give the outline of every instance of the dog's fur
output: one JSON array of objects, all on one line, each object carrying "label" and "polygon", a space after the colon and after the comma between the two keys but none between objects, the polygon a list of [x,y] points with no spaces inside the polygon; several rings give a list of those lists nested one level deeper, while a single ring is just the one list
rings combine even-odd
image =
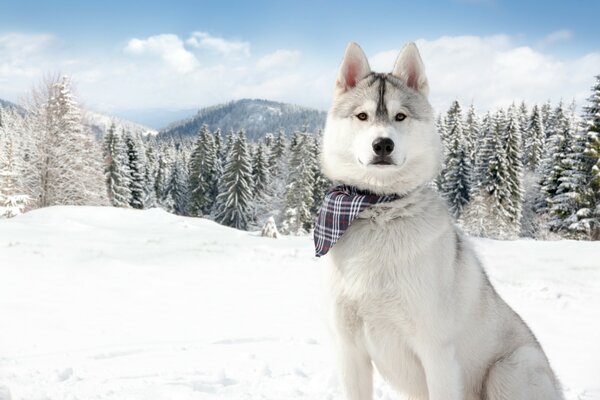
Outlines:
[{"label": "dog's fur", "polygon": [[[410,42],[401,52],[391,74],[372,73],[363,50],[352,42],[348,47],[336,82],[333,105],[329,113],[323,139],[322,168],[330,179],[381,194],[403,194],[400,200],[372,207],[361,213],[329,253],[322,258],[327,270],[331,318],[338,350],[341,381],[348,400],[367,400],[372,398],[373,364],[389,383],[412,399],[429,400],[558,400],[563,398],[557,380],[541,347],[527,325],[496,293],[468,242],[454,224],[445,204],[428,184],[439,172],[441,143],[434,124],[433,112],[428,100],[428,83],[420,56],[415,45]],[[388,165],[371,164],[377,158],[371,143],[381,137],[392,139],[395,145]],[[398,112],[407,115],[403,121],[394,120]],[[356,117],[361,113],[367,113],[367,121]]]}]

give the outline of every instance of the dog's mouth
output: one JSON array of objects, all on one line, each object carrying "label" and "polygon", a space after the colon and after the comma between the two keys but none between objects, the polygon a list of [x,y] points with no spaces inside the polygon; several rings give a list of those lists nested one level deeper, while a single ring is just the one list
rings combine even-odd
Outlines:
[{"label": "dog's mouth", "polygon": [[373,159],[370,164],[373,165],[384,166],[395,165],[395,164],[391,158],[389,157],[377,157]]}]

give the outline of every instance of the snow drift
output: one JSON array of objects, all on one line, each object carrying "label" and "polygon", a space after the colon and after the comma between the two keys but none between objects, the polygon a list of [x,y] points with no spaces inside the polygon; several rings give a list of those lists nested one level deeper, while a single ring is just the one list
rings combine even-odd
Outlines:
[{"label": "snow drift", "polygon": [[[257,233],[242,232],[202,219],[178,217],[157,209],[143,211],[92,207],[54,207],[34,211],[0,223],[0,399],[236,399],[341,399],[321,301],[321,271],[314,257],[310,237],[263,238]],[[599,243],[567,241],[553,242],[475,240],[475,244],[499,293],[520,313],[540,340],[565,388],[567,399],[600,399],[600,342],[597,338],[600,326],[600,247]],[[375,399],[402,399],[378,378],[375,391]]]}]

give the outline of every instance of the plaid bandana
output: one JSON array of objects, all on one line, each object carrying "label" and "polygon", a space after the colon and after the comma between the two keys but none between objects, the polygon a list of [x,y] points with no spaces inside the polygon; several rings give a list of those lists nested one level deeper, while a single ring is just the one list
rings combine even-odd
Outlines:
[{"label": "plaid bandana", "polygon": [[397,195],[386,195],[380,196],[367,191],[360,191],[356,187],[344,185],[340,185],[330,189],[325,196],[323,203],[318,213],[316,224],[314,231],[314,239],[316,254],[317,257],[323,256],[328,252],[344,233],[356,217],[365,209],[376,204],[394,201],[401,197]]}]

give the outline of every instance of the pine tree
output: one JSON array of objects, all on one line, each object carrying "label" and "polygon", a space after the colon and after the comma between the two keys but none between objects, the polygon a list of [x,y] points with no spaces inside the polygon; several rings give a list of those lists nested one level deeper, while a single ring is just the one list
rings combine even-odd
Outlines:
[{"label": "pine tree", "polygon": [[476,156],[477,158],[477,150],[480,133],[479,121],[473,104],[471,104],[467,113],[465,120],[464,131],[464,135],[466,143],[466,149],[469,155],[469,161],[471,166],[475,166],[477,163]]},{"label": "pine tree", "polygon": [[552,110],[551,105],[549,100],[541,106],[540,110],[543,128],[543,130],[545,134],[545,138],[549,137],[550,131],[551,118]]},{"label": "pine tree", "polygon": [[435,183],[437,188],[440,193],[443,193],[443,183],[446,170],[445,162],[447,157],[448,151],[448,139],[447,128],[445,119],[439,114],[436,120],[436,128],[439,135],[442,146],[441,151],[441,156],[444,163],[438,175],[435,179]]},{"label": "pine tree", "polygon": [[461,221],[464,228],[471,234],[487,237],[500,238],[513,238],[515,233],[512,227],[510,210],[512,203],[509,185],[509,168],[507,160],[505,141],[506,117],[500,109],[493,117],[484,119],[484,133],[485,141],[480,152],[480,163],[479,168],[485,168],[481,181],[474,191],[473,196],[473,201],[466,206]]},{"label": "pine tree", "polygon": [[570,231],[594,240],[600,240],[600,75],[598,75],[592,88],[592,94],[588,100],[588,104],[584,109],[583,124],[579,148],[583,148],[583,153],[579,161],[578,168],[580,175],[577,189],[576,206],[577,210],[569,227]]},{"label": "pine tree", "polygon": [[15,149],[13,136],[7,126],[7,117],[2,117],[1,114],[2,109],[0,107],[0,204],[0,218],[10,218],[22,213],[29,200],[29,196],[23,194],[18,181],[18,169],[17,165],[18,160]]},{"label": "pine tree", "polygon": [[201,129],[193,151],[192,152],[189,165],[190,173],[189,183],[190,199],[189,211],[192,216],[202,216],[209,215],[213,210],[218,192],[218,180],[219,176],[218,156],[218,152],[215,141],[215,137],[209,132],[207,125],[203,125]]},{"label": "pine tree", "polygon": [[163,196],[163,203],[165,208],[170,212],[179,215],[185,215],[188,199],[187,200],[186,179],[186,175],[184,169],[183,164],[180,160],[176,160],[172,166],[171,171]]},{"label": "pine tree", "polygon": [[253,177],[254,191],[256,195],[256,199],[259,200],[269,197],[269,191],[270,175],[268,165],[268,161],[264,146],[263,144],[259,144],[256,149],[253,159]]},{"label": "pine tree", "polygon": [[470,201],[471,181],[471,176],[472,170],[467,141],[464,134],[462,123],[462,114],[460,104],[455,100],[447,114],[448,144],[445,166],[445,170],[442,187],[443,193],[449,204],[451,213],[458,219],[465,205]]},{"label": "pine tree", "polygon": [[129,187],[131,195],[130,194],[129,204],[132,208],[143,209],[144,205],[145,192],[144,191],[145,184],[144,179],[145,174],[143,162],[140,155],[143,154],[143,149],[140,149],[138,140],[129,132],[124,132],[123,134],[125,141],[127,156],[127,161],[129,173]]},{"label": "pine tree", "polygon": [[525,135],[528,130],[529,122],[529,114],[527,106],[525,102],[526,101],[522,101],[519,106],[518,111],[518,119],[519,125],[522,135],[522,139],[524,140]]},{"label": "pine tree", "polygon": [[528,170],[535,171],[538,169],[543,153],[544,141],[545,137],[544,126],[542,122],[542,117],[540,108],[536,105],[534,105],[531,114],[527,128],[526,140],[524,144],[525,149],[524,162]]},{"label": "pine tree", "polygon": [[522,145],[521,132],[521,122],[515,106],[513,104],[508,111],[505,140],[505,149],[508,178],[506,183],[509,194],[510,201],[507,206],[508,217],[508,230],[507,235],[513,237],[518,236],[521,226],[522,207],[524,194],[523,185]]},{"label": "pine tree", "polygon": [[314,160],[313,171],[314,176],[313,199],[313,205],[311,209],[312,214],[316,215],[328,190],[333,185],[330,181],[323,173],[319,163],[321,151],[322,131],[319,130],[313,138],[312,143],[312,151],[315,155],[313,159]]},{"label": "pine tree", "polygon": [[252,164],[253,168],[253,181],[255,197],[254,198],[254,213],[256,217],[256,227],[260,228],[268,217],[272,214],[273,208],[273,193],[272,178],[268,163],[268,151],[263,143],[260,143],[256,148],[253,158]]},{"label": "pine tree", "polygon": [[146,161],[144,179],[144,204],[146,208],[156,207],[158,203],[156,198],[155,183],[158,164],[158,159],[155,153],[155,149],[154,148],[156,145],[154,141],[149,141],[145,147],[146,151],[145,157]]},{"label": "pine tree", "polygon": [[572,129],[561,102],[557,107],[551,117],[548,125],[550,133],[546,140],[544,157],[540,164],[539,174],[540,178],[540,196],[535,207],[539,213],[548,213],[551,206],[552,198],[557,194],[557,190],[560,183],[559,179],[565,166],[564,160],[571,150],[572,136]]},{"label": "pine tree", "polygon": [[478,189],[483,181],[487,172],[490,159],[492,158],[494,150],[493,145],[493,136],[495,133],[494,120],[488,111],[482,119],[480,131],[480,143],[477,149],[476,162],[474,170],[473,188]]},{"label": "pine tree", "polygon": [[311,211],[314,202],[315,168],[316,161],[313,144],[309,135],[305,133],[298,132],[293,137],[291,149],[290,170],[287,187],[285,209],[283,215],[282,232],[286,234],[299,234],[307,232],[313,227],[314,223],[313,215]]},{"label": "pine tree", "polygon": [[280,171],[281,163],[282,160],[287,148],[287,141],[283,129],[280,129],[274,139],[272,144],[269,148],[269,165],[271,172],[273,176],[277,176],[281,173],[286,171]]},{"label": "pine tree", "polygon": [[246,139],[244,131],[242,130],[232,138],[228,157],[224,170],[220,185],[221,189],[217,199],[217,209],[216,218],[221,224],[244,230],[248,228],[249,224],[253,222],[252,207],[253,190],[252,173],[252,167]]},{"label": "pine tree", "polygon": [[69,78],[65,77],[47,83],[43,93],[38,96],[31,113],[32,118],[36,118],[35,127],[36,134],[35,169],[38,184],[32,190],[38,207],[66,204],[79,205],[102,205],[106,203],[106,191],[98,193],[98,188],[104,184],[104,177],[102,172],[101,151],[93,140],[92,134],[84,129],[80,109],[71,91]]},{"label": "pine tree", "polygon": [[116,132],[116,128],[113,122],[106,134],[104,140],[105,173],[108,198],[111,204],[116,207],[129,207],[129,201],[131,197],[130,184],[130,174],[128,164],[128,158],[123,137]]}]

